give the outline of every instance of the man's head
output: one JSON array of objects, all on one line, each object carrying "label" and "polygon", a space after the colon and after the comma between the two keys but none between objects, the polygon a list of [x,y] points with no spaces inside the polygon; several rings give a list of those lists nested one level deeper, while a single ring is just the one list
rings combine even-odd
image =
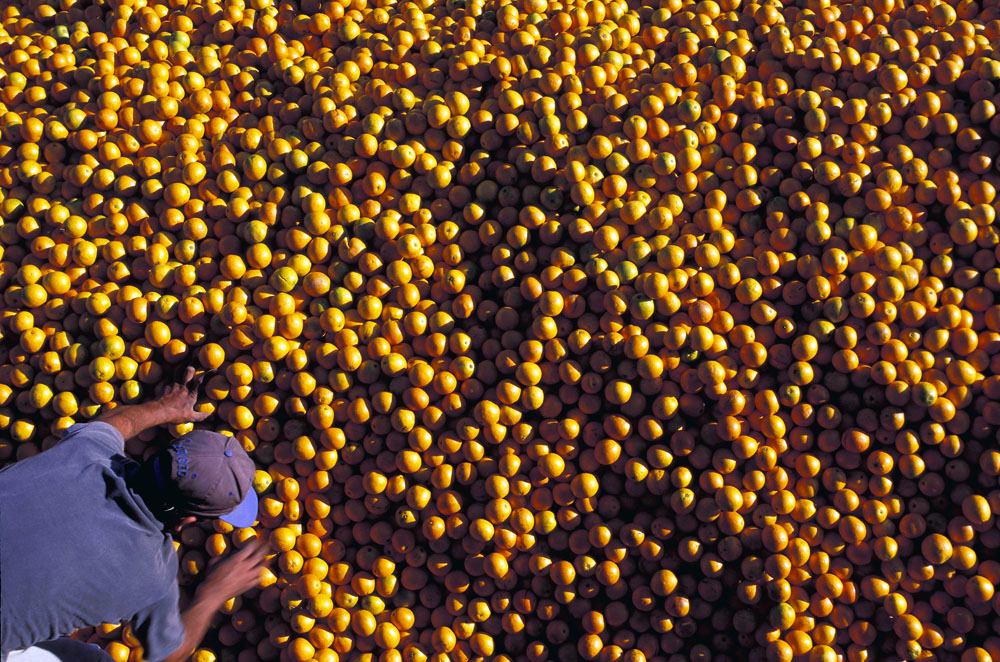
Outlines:
[{"label": "man's head", "polygon": [[173,441],[170,446],[151,457],[145,464],[146,472],[168,515],[177,520],[187,517],[208,518],[219,518],[236,527],[250,527],[257,518],[257,496],[252,485],[255,468],[254,463],[236,439],[212,431],[195,430]]}]

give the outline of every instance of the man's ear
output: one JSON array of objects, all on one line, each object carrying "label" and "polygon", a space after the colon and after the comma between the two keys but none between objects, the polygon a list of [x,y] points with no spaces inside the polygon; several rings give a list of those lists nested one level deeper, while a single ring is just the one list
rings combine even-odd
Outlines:
[{"label": "man's ear", "polygon": [[174,533],[180,533],[184,527],[197,521],[197,517],[193,516],[188,516],[183,518],[178,521],[174,528]]}]

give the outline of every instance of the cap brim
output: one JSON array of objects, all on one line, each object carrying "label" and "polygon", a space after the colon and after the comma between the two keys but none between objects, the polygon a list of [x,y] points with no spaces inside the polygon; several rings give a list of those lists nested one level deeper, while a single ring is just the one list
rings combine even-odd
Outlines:
[{"label": "cap brim", "polygon": [[258,497],[256,491],[251,487],[248,491],[243,501],[231,511],[218,518],[237,528],[242,528],[251,527],[257,519],[258,513]]}]

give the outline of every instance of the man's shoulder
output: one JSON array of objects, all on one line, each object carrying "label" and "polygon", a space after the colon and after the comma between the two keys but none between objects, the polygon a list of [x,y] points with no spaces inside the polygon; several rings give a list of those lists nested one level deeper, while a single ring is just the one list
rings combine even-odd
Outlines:
[{"label": "man's shoulder", "polygon": [[178,578],[179,570],[179,561],[171,538],[165,535],[163,543],[158,546],[150,540],[150,553],[145,555],[146,560],[142,562],[150,564],[145,569],[145,584],[143,590],[146,596],[146,600],[150,605],[164,601],[168,603],[177,600],[179,596]]},{"label": "man's shoulder", "polygon": [[100,456],[110,456],[124,453],[124,439],[118,429],[103,421],[96,420],[75,424],[68,428],[57,446],[64,446],[68,444],[76,444],[98,452]]},{"label": "man's shoulder", "polygon": [[110,466],[111,458],[124,456],[124,444],[116,430],[104,422],[89,422],[72,425],[55,444],[42,452],[18,461],[0,470],[0,490],[11,490],[18,491],[26,489],[36,490],[39,482],[76,478],[89,466]]},{"label": "man's shoulder", "polygon": [[125,457],[124,440],[116,428],[102,421],[91,421],[72,425],[66,429],[61,438],[47,450],[6,467],[4,471],[12,470],[25,471],[33,469],[49,471],[54,468],[94,463],[106,464],[109,459],[116,457]]},{"label": "man's shoulder", "polygon": [[[129,604],[149,605],[156,602],[171,594],[177,582],[179,562],[171,540],[165,533],[156,531],[134,520],[128,521],[115,515],[116,524],[111,525],[116,531],[111,535],[105,535],[104,565],[112,565],[121,579],[119,587],[122,595],[131,596],[128,600]],[[135,528],[137,524],[141,527],[141,531]]]},{"label": "man's shoulder", "polygon": [[179,567],[179,560],[173,539],[167,531],[150,529],[148,536],[144,536],[142,541],[143,551],[142,555],[144,564],[148,564],[148,574],[159,582],[175,584]]}]

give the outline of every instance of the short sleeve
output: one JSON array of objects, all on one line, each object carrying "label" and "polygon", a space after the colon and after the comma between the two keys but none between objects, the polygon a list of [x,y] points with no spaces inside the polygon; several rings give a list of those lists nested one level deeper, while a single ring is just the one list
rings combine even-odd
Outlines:
[{"label": "short sleeve", "polygon": [[145,659],[150,662],[159,662],[167,657],[182,645],[184,637],[184,629],[179,610],[179,591],[176,582],[171,583],[166,595],[146,609],[139,612],[133,619],[133,631],[143,646]]},{"label": "short sleeve", "polygon": [[93,421],[85,423],[76,424],[68,428],[60,443],[89,444],[100,451],[102,455],[110,456],[124,453],[124,439],[118,429],[108,423],[101,421]]}]

